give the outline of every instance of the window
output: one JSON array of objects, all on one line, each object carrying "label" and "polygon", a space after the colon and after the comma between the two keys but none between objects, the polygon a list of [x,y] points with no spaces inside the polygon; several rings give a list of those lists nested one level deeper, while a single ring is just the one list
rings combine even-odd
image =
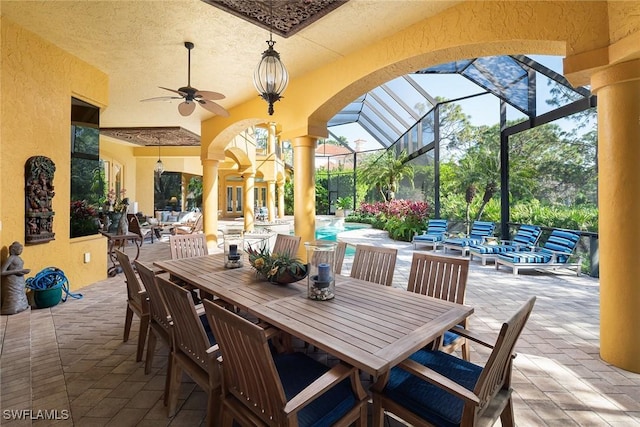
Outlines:
[{"label": "window", "polygon": [[71,116],[71,167],[70,171],[71,199],[70,236],[77,237],[96,234],[98,230],[97,215],[99,207],[103,205],[105,200],[105,169],[99,158],[99,108],[93,106],[77,99],[72,97]]}]

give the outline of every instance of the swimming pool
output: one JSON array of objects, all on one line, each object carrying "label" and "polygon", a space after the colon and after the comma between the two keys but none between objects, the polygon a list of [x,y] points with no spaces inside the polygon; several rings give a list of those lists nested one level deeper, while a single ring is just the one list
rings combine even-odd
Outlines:
[{"label": "swimming pool", "polygon": [[315,234],[316,239],[320,240],[324,240],[337,241],[337,234],[341,232],[352,230],[365,228],[369,228],[369,226],[364,224],[352,223],[345,223],[338,225],[327,225],[316,229]]},{"label": "swimming pool", "polygon": [[[360,229],[365,228],[369,228],[369,226],[364,224],[352,223],[342,223],[344,222],[334,225],[327,225],[317,228],[315,232],[315,238],[318,240],[322,240],[337,241],[337,235],[342,232],[352,230]],[[355,249],[351,246],[347,246],[346,255],[352,255],[355,253]]]}]

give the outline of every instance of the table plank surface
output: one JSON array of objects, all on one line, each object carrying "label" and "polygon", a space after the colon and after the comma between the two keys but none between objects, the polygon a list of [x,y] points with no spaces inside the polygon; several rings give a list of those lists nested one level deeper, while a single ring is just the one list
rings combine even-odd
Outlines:
[{"label": "table plank surface", "polygon": [[432,341],[472,313],[472,308],[393,288],[344,277],[338,276],[335,299],[327,301],[316,301],[308,299],[304,293],[288,298],[280,299],[250,307],[248,311],[257,317],[373,375],[380,375],[406,358],[414,352]]},{"label": "table plank surface", "polygon": [[248,264],[241,268],[226,270],[222,253],[207,256],[155,262],[155,265],[198,288],[244,310],[262,320],[325,351],[334,356],[375,376],[381,375],[419,349],[432,341],[473,313],[473,308],[394,288],[384,286],[344,276],[336,275],[336,297],[325,302],[307,299],[307,279],[287,285],[272,284],[256,277],[256,273]]}]

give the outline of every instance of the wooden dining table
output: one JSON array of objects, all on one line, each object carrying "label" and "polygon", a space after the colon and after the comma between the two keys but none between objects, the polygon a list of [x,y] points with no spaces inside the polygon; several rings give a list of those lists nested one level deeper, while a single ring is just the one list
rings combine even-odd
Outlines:
[{"label": "wooden dining table", "polygon": [[434,340],[473,313],[474,308],[414,293],[398,288],[388,287],[341,275],[336,275],[335,297],[327,302],[307,299],[307,279],[286,285],[273,284],[257,278],[255,271],[248,265],[235,269],[225,269],[222,253],[201,257],[153,262],[157,267],[201,290],[245,311],[254,316],[374,376],[380,376],[418,350]]}]

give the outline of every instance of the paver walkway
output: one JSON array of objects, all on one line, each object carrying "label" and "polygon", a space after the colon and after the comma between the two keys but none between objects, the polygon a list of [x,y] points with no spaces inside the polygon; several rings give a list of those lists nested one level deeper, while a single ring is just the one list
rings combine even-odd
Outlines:
[{"label": "paver walkway", "polygon": [[[145,375],[143,362],[134,362],[139,322],[135,318],[129,342],[122,342],[126,296],[124,280],[121,274],[81,289],[84,299],[71,299],[50,309],[34,310],[11,316],[0,316],[0,393],[1,425],[14,426],[30,425],[123,426],[200,426],[205,418],[206,395],[189,380],[183,384],[179,413],[172,419],[167,418],[162,401],[167,350],[159,350],[151,375]],[[514,362],[514,408],[518,426],[583,426],[587,425],[640,426],[640,376],[611,366],[599,359],[599,282],[595,279],[563,272],[557,274],[525,272],[518,276],[473,262],[467,286],[467,304],[476,308],[469,327],[493,337],[502,322],[532,294],[538,297],[533,313],[517,347],[518,355]],[[350,243],[365,243],[399,248],[394,286],[406,286],[413,248],[410,244],[390,241],[382,231],[365,229],[342,233],[339,238]],[[166,242],[152,244],[144,243],[140,260],[149,260],[170,258]],[[489,353],[483,348],[472,344],[472,362],[483,363]],[[18,415],[43,418],[57,416],[58,420],[15,420]],[[352,259],[346,258],[343,271],[348,274]],[[315,353],[316,357],[330,359],[325,354]],[[389,420],[389,426],[400,425],[395,420]]]}]

